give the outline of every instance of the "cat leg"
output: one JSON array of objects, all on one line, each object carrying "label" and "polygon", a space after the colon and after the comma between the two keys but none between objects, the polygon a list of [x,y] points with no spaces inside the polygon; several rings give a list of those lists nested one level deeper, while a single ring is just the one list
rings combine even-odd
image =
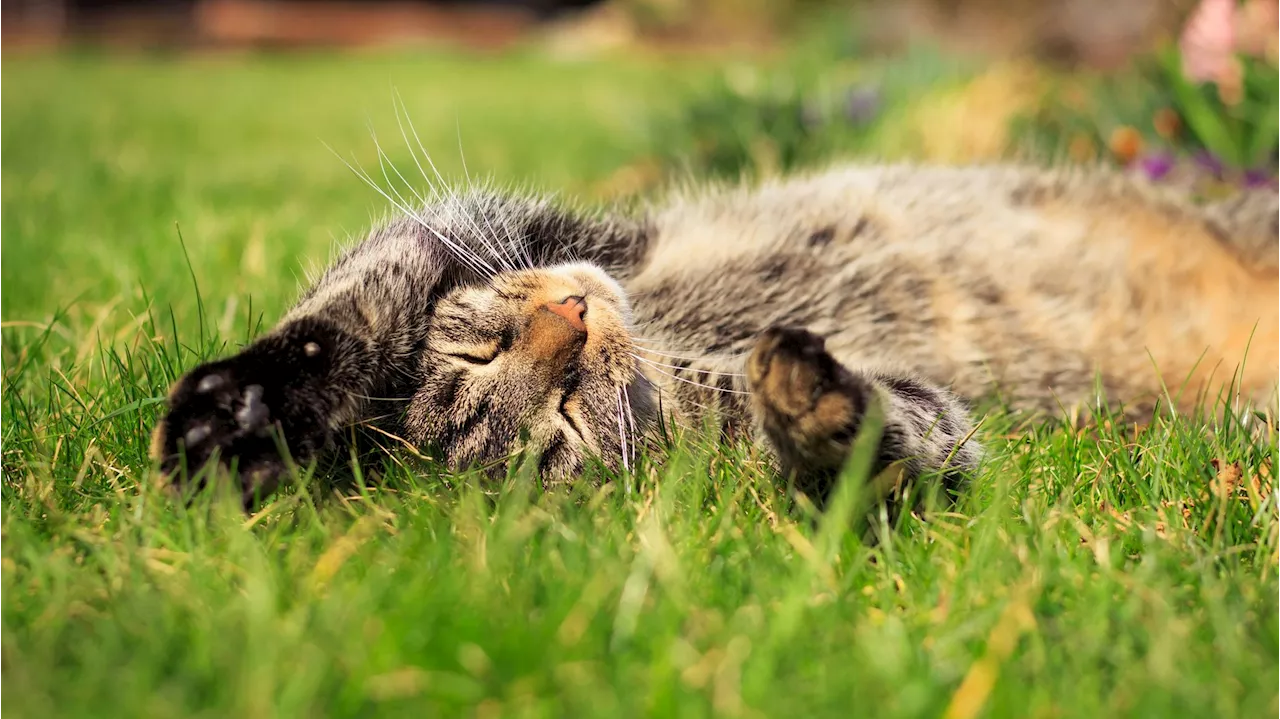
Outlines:
[{"label": "cat leg", "polygon": [[975,468],[981,451],[976,441],[969,438],[973,427],[966,410],[952,393],[914,378],[856,371],[842,365],[827,352],[822,338],[802,329],[774,328],[763,333],[747,362],[747,378],[751,393],[750,404],[758,432],[776,455],[782,472],[795,480],[796,488],[820,502],[827,498],[847,457],[864,418],[873,407],[882,414],[884,422],[873,469],[876,475],[887,469],[900,469],[903,480],[912,480],[927,472],[940,472],[949,485],[957,485],[965,472]]},{"label": "cat leg", "polygon": [[350,426],[389,417],[394,428],[421,381],[419,363],[435,301],[462,283],[479,281],[496,272],[575,259],[592,261],[608,269],[633,264],[648,244],[644,225],[616,217],[579,217],[544,202],[476,192],[446,197],[410,217],[400,217],[381,227],[335,261],[274,329],[232,357],[197,367],[176,383],[168,398],[168,411],[153,433],[152,452],[164,476],[180,482],[212,460],[226,467],[235,464],[246,505],[257,495],[268,493],[288,470],[289,459],[302,464],[322,454]]},{"label": "cat leg", "polygon": [[415,359],[425,336],[430,304],[448,283],[445,276],[458,271],[427,248],[427,239],[408,224],[377,233],[342,258],[314,285],[276,327],[233,356],[199,366],[178,381],[168,396],[168,411],[155,428],[151,451],[166,479],[181,484],[211,461],[228,468],[234,465],[246,506],[259,494],[269,493],[288,471],[289,459],[302,465],[322,454],[352,425],[379,415],[397,415],[414,388]]}]

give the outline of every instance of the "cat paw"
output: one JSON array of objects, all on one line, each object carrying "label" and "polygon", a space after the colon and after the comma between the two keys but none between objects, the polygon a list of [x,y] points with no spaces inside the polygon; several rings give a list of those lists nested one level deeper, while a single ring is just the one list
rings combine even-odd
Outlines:
[{"label": "cat paw", "polygon": [[867,383],[851,373],[827,352],[822,338],[803,329],[773,327],[760,337],[747,363],[747,377],[756,418],[783,460],[787,465],[826,466],[837,464],[843,460],[869,399],[871,390]]},{"label": "cat paw", "polygon": [[344,400],[333,371],[344,364],[335,356],[340,349],[339,337],[322,326],[295,328],[261,339],[236,356],[197,367],[177,382],[168,396],[168,411],[153,431],[152,454],[166,480],[181,490],[198,477],[197,488],[207,483],[211,473],[199,471],[211,464],[224,469],[235,469],[243,501],[249,507],[255,498],[270,493],[290,470],[290,462],[305,463],[331,443],[330,421]]}]

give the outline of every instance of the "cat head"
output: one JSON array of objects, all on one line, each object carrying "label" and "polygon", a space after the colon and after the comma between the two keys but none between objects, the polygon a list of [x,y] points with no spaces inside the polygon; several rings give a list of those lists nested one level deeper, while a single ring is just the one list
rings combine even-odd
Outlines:
[{"label": "cat head", "polygon": [[450,466],[497,462],[521,449],[539,456],[539,474],[551,481],[578,472],[587,456],[597,456],[612,466],[624,464],[624,456],[635,452],[635,439],[654,416],[653,388],[637,370],[629,327],[630,309],[622,288],[602,270],[586,263],[496,273],[488,282],[460,286],[439,300],[434,309],[421,361],[421,383],[408,411],[407,424],[411,440],[433,447]]}]

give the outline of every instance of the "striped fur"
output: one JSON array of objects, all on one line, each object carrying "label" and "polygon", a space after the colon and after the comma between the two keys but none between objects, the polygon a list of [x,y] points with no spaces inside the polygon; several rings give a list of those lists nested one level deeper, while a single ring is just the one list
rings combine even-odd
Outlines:
[{"label": "striped fur", "polygon": [[[904,476],[961,477],[981,456],[964,402],[996,394],[1018,408],[1047,411],[1100,401],[1099,389],[1134,412],[1147,412],[1168,387],[1185,386],[1184,404],[1218,390],[1232,375],[1251,400],[1272,401],[1277,373],[1276,193],[1268,190],[1208,208],[1104,171],[992,167],[852,166],[753,186],[714,187],[679,193],[636,214],[593,214],[522,196],[479,191],[443,196],[386,223],[332,264],[276,329],[238,356],[194,370],[176,387],[155,444],[164,472],[235,457],[257,477],[246,492],[284,470],[266,451],[246,449],[277,428],[302,459],[322,453],[342,427],[392,414],[392,427],[452,465],[499,463],[517,449],[538,453],[546,480],[573,478],[589,455],[619,467],[628,463],[660,417],[691,425],[714,421],[727,433],[750,433],[813,494],[824,494],[866,412],[874,407],[886,417],[879,462],[902,468]],[[548,306],[572,296],[586,298],[585,334],[571,329]],[[320,347],[325,363],[308,365],[307,347]],[[297,390],[284,397],[268,383]]]}]

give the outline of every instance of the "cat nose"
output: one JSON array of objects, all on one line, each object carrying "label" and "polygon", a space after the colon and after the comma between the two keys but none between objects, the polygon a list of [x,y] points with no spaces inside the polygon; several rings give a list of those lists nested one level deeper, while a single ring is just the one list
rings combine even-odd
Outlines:
[{"label": "cat nose", "polygon": [[586,298],[579,296],[570,296],[561,301],[548,303],[546,307],[549,311],[565,319],[571,326],[580,331],[585,332],[587,328],[584,319],[587,309]]}]

